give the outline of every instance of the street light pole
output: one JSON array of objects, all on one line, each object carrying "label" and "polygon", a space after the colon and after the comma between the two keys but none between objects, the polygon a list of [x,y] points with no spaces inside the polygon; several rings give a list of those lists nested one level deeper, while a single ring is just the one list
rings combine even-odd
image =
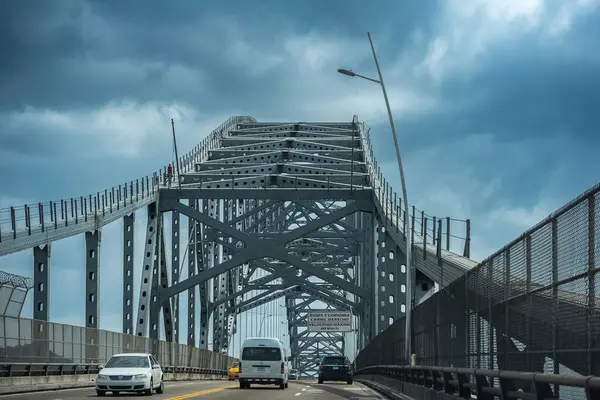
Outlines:
[{"label": "street light pole", "polygon": [[412,307],[413,285],[412,250],[411,235],[405,230],[409,226],[408,221],[410,215],[409,210],[405,178],[404,173],[395,126],[390,107],[386,89],[376,53],[370,33],[368,33],[369,40],[379,78],[378,80],[367,77],[345,69],[338,69],[338,72],[353,77],[359,77],[380,84],[381,86],[386,106],[392,135],[394,143],[398,167],[401,180],[402,194],[404,201],[404,212],[405,216],[403,229],[404,233],[406,246],[405,250],[406,256],[406,282],[407,289],[405,313],[406,314],[405,323],[405,354],[409,363],[411,359],[412,341]]}]

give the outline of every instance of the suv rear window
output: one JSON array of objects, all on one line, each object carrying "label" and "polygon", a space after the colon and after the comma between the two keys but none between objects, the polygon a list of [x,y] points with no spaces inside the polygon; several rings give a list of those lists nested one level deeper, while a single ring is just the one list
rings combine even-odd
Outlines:
[{"label": "suv rear window", "polygon": [[281,361],[282,357],[281,355],[281,351],[279,348],[265,347],[247,347],[243,349],[242,360],[259,361]]},{"label": "suv rear window", "polygon": [[348,360],[344,357],[325,357],[322,362],[322,364],[327,365],[347,365],[349,364]]}]

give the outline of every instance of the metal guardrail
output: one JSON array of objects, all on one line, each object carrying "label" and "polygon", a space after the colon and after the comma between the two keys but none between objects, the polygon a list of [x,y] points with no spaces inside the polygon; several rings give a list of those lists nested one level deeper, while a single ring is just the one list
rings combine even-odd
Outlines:
[{"label": "metal guardrail", "polygon": [[572,376],[542,373],[490,370],[446,367],[428,366],[406,366],[379,365],[362,368],[355,372],[355,377],[372,376],[387,377],[398,381],[401,392],[410,392],[414,397],[416,387],[422,388],[423,398],[430,398],[435,393],[437,399],[469,399],[488,400],[496,399],[505,400],[519,399],[528,400],[548,400],[559,399],[560,388],[580,388],[584,390],[585,398],[589,400],[595,400],[600,399],[600,377],[594,376]]},{"label": "metal guardrail", "polygon": [[[85,364],[77,363],[4,363],[0,362],[0,377],[42,376],[52,376],[88,374],[97,374],[101,370],[98,363]],[[182,366],[160,366],[164,373],[209,374],[223,376],[228,375],[228,370],[201,368]]]}]

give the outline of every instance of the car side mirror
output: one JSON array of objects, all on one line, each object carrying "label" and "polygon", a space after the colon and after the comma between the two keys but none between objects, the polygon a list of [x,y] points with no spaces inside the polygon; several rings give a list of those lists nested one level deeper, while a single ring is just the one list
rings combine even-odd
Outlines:
[{"label": "car side mirror", "polygon": [[160,365],[158,364],[154,364],[152,368],[155,369],[159,369],[160,367]]},{"label": "car side mirror", "polygon": [[98,364],[98,370],[102,370],[105,366],[104,364],[100,364],[99,366]]}]

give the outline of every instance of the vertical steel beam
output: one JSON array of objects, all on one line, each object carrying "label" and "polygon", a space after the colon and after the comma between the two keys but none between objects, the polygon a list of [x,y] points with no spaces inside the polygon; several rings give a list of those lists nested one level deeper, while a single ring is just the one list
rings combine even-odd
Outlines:
[{"label": "vertical steel beam", "polygon": [[[208,340],[209,326],[208,316],[210,311],[208,305],[209,301],[208,286],[208,282],[204,282],[198,286],[200,310],[199,348],[204,349],[208,349]],[[196,248],[196,256],[198,271],[200,272],[204,271],[207,260],[205,256],[207,253],[208,245],[203,236],[209,232],[203,224],[197,222],[196,239],[197,244]],[[208,213],[207,208],[208,200],[202,200],[198,205],[198,209],[202,209],[204,213]]]},{"label": "vertical steel beam", "polygon": [[[193,277],[196,273],[196,247],[201,245],[197,243],[197,232],[199,228],[198,222],[191,218],[188,218],[188,238],[190,245],[188,249],[188,277]],[[188,304],[187,327],[187,343],[192,346],[196,346],[196,338],[195,331],[196,333],[195,321],[196,287],[188,289]],[[198,200],[194,199],[189,199],[189,207],[193,209],[197,209]]]},{"label": "vertical steel beam", "polygon": [[360,226],[364,236],[360,248],[361,253],[360,258],[362,278],[360,283],[362,288],[368,289],[372,290],[374,298],[370,301],[362,300],[361,318],[360,324],[361,348],[364,348],[369,342],[373,336],[375,329],[374,319],[377,318],[376,298],[375,297],[377,291],[374,285],[375,281],[373,272],[374,268],[375,255],[374,253],[375,247],[374,242],[375,226],[373,213],[361,213]]},{"label": "vertical steel beam", "polygon": [[[221,304],[213,310],[213,351],[221,351],[224,344],[225,326],[225,312],[227,308],[225,304]],[[213,302],[220,299],[224,296],[226,297],[226,290],[228,272],[219,275],[212,280],[213,288]],[[214,200],[214,218],[222,222],[226,221],[229,205],[227,200]],[[224,261],[226,256],[222,245],[213,244],[213,255],[209,267],[213,268]],[[212,229],[213,234],[217,237],[221,234]],[[229,240],[229,238],[223,238],[223,240]],[[221,203],[223,203],[222,209],[221,211]]]},{"label": "vertical steel beam", "polygon": [[154,262],[157,251],[157,245],[159,222],[157,206],[156,202],[148,205],[147,209],[148,215],[144,256],[138,304],[138,311],[136,323],[136,335],[145,337],[148,333],[148,321],[150,304],[153,269]]},{"label": "vertical steel beam", "polygon": [[[152,294],[152,301],[156,303],[160,309],[162,306],[165,337],[166,342],[173,342],[173,325],[172,302],[175,300],[167,298],[163,299],[159,298],[159,292],[158,290]],[[169,286],[168,267],[165,248],[164,233],[164,226],[161,221],[160,244],[160,263],[159,278],[157,287],[159,286],[165,289]],[[161,214],[161,219],[164,217]]]},{"label": "vertical steel beam", "polygon": [[133,334],[133,304],[134,264],[134,229],[135,213],[123,217],[123,310],[122,314],[123,322],[123,333],[128,334]]},{"label": "vertical steel beam", "polygon": [[85,328],[86,351],[85,356],[88,362],[98,361],[99,357],[99,295],[99,276],[100,254],[101,233],[100,229],[92,232],[86,232],[85,236],[86,248],[86,315]]},{"label": "vertical steel beam", "polygon": [[[179,282],[180,274],[180,263],[179,259],[180,251],[179,247],[180,243],[179,235],[180,231],[180,215],[178,211],[172,211],[172,229],[171,252],[171,282],[173,285]],[[173,341],[179,344],[179,335],[180,323],[179,319],[180,315],[179,306],[179,293],[173,297],[171,302],[172,306]]]},{"label": "vertical steel beam", "polygon": [[34,259],[34,301],[33,320],[48,321],[49,299],[49,281],[50,249],[51,244],[46,244],[43,248],[40,246],[33,247]]},{"label": "vertical steel beam", "polygon": [[100,254],[101,232],[99,229],[92,232],[86,232],[85,236],[86,246],[86,327],[98,329],[99,324],[99,276]]},{"label": "vertical steel beam", "polygon": [[161,246],[163,239],[163,213],[158,213],[158,222],[156,242],[156,253],[152,265],[152,270],[149,311],[149,337],[155,340],[159,340],[160,310],[160,304],[158,300],[158,296],[160,283],[160,276],[161,262],[163,259],[164,246]]}]

